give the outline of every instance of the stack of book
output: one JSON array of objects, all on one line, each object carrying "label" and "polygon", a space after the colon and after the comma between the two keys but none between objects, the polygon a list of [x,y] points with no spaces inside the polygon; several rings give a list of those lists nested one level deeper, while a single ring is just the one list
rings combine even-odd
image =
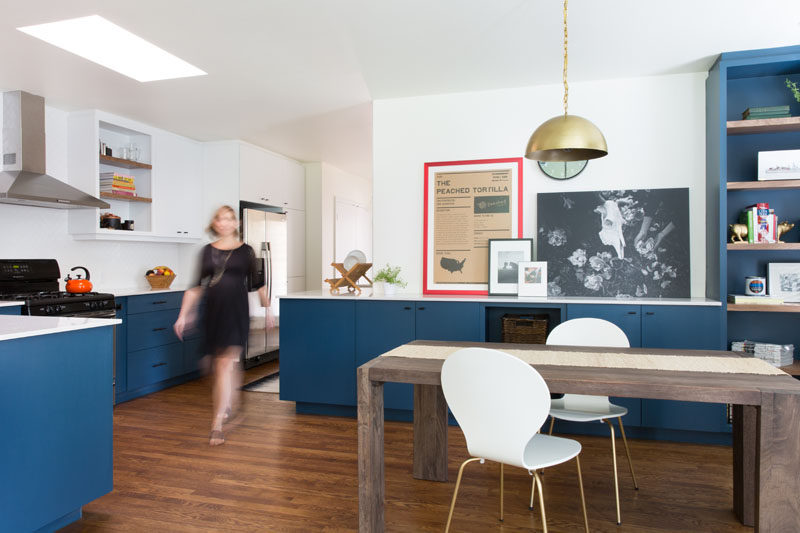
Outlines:
[{"label": "stack of book", "polygon": [[739,223],[747,225],[748,231],[748,243],[773,243],[777,242],[777,217],[774,212],[774,209],[770,209],[768,203],[759,203],[747,207],[740,214],[739,219]]},{"label": "stack of book", "polygon": [[790,112],[789,105],[782,105],[778,106],[752,107],[747,109],[743,112],[742,117],[745,120],[749,120],[773,118],[786,118],[791,116]]},{"label": "stack of book", "polygon": [[755,342],[745,340],[743,341],[735,341],[731,343],[731,350],[750,354],[771,364],[777,367],[790,366],[793,362],[793,357],[794,345],[781,345]]},{"label": "stack of book", "polygon": [[756,296],[748,295],[728,294],[728,303],[737,304],[780,305],[785,304],[783,299],[770,296]]},{"label": "stack of book", "polygon": [[115,172],[104,172],[100,174],[99,184],[100,186],[100,192],[112,193],[116,195],[135,197],[137,196],[134,179],[132,176],[127,176],[119,174]]}]

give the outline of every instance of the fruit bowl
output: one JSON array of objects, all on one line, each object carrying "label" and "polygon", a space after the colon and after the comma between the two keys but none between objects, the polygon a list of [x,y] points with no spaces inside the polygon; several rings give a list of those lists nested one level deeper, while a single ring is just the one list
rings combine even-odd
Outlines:
[{"label": "fruit bowl", "polygon": [[159,266],[147,271],[145,276],[152,289],[168,289],[176,276],[176,274],[169,267],[163,266]]}]

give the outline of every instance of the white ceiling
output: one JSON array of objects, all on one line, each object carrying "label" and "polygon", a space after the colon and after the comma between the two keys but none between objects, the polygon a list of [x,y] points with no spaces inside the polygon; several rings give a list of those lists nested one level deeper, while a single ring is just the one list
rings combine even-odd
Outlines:
[{"label": "white ceiling", "polygon": [[[44,96],[50,105],[71,109],[97,108],[132,118],[199,140],[242,139],[304,161],[325,161],[360,176],[371,177],[371,101],[377,99],[560,83],[561,75],[562,2],[555,0],[133,0],[0,0],[0,88],[25,90]],[[571,82],[707,70],[719,52],[800,44],[800,0],[572,0],[569,5],[569,78]],[[98,14],[210,73],[206,76],[141,84],[19,32],[17,27],[88,15]]]}]

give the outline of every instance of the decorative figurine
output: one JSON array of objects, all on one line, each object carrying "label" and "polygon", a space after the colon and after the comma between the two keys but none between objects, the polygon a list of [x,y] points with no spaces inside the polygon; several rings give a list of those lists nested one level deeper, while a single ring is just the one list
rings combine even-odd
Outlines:
[{"label": "decorative figurine", "polygon": [[731,242],[747,242],[748,230],[748,226],[745,224],[740,224],[730,224],[729,227],[732,233],[731,238]]},{"label": "decorative figurine", "polygon": [[795,225],[794,223],[790,223],[787,221],[783,221],[778,224],[777,229],[777,234],[778,242],[786,242],[781,240],[781,236],[793,228]]}]

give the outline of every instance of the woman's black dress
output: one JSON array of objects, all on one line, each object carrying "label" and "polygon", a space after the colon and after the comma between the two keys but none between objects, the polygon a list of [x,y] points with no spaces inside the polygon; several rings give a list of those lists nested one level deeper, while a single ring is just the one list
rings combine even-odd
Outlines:
[{"label": "woman's black dress", "polygon": [[257,276],[257,263],[254,251],[249,245],[244,244],[232,250],[224,250],[218,249],[209,244],[203,248],[199,286],[205,287],[205,310],[204,314],[206,353],[217,355],[226,348],[232,346],[245,347],[248,338],[249,328],[249,317],[248,290],[255,290],[263,286],[265,282]]}]

